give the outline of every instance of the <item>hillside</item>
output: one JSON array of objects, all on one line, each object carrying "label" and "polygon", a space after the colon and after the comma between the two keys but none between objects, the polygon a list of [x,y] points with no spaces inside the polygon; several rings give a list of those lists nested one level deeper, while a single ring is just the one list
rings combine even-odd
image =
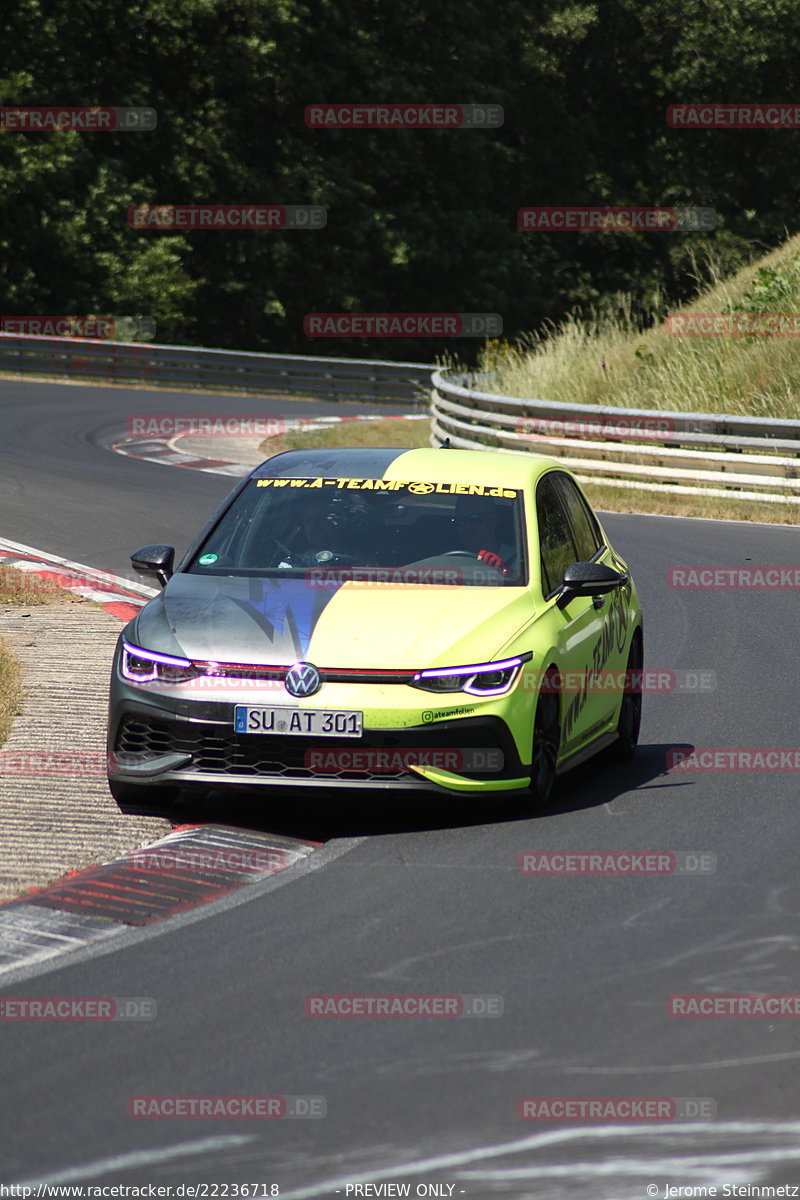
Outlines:
[{"label": "hillside", "polygon": [[[569,320],[517,343],[489,342],[481,369],[495,371],[491,391],[511,395],[572,402],[679,411],[718,412],[776,417],[800,416],[800,234],[746,268],[700,292],[692,303],[667,313],[654,306],[659,319],[646,331],[639,330],[631,318],[629,301],[619,296],[614,312],[608,310],[587,321]],[[693,323],[670,318],[714,313],[797,314],[795,336],[688,336],[671,331]]]}]

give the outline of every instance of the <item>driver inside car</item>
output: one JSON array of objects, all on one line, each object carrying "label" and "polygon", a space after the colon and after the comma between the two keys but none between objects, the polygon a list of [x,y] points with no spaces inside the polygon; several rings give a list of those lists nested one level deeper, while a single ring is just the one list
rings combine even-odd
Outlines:
[{"label": "driver inside car", "polygon": [[323,565],[328,563],[339,564],[370,563],[373,559],[374,553],[365,503],[360,498],[335,495],[329,499],[316,493],[312,495],[296,495],[292,497],[292,507],[289,520],[285,522],[280,538],[273,538],[280,550],[278,568],[286,568]]},{"label": "driver inside car", "polygon": [[474,555],[477,559],[501,570],[513,565],[516,555],[515,547],[502,539],[499,531],[500,515],[497,506],[489,506],[483,498],[475,497],[460,497],[456,503],[453,521],[463,550]]},{"label": "driver inside car", "polygon": [[329,508],[320,502],[320,498],[316,497],[292,496],[292,513],[279,543],[281,554],[278,566],[288,568],[300,566],[315,565],[329,561],[334,557],[338,540],[335,519]]}]

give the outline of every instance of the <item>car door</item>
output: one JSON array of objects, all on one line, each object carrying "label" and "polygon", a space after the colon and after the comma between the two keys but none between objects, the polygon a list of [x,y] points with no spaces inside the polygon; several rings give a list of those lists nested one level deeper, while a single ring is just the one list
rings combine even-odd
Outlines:
[{"label": "car door", "polygon": [[[620,627],[624,622],[622,590],[617,588],[601,596],[594,597],[592,602],[596,610],[602,613],[604,619],[598,642],[593,649],[590,666],[598,672],[594,688],[587,701],[596,720],[601,723],[608,722],[617,711],[621,694],[613,682],[625,668],[625,629]],[[598,561],[614,567],[613,552],[605,542],[593,513],[574,481],[564,473],[559,472],[554,475],[554,483],[568,515],[580,561]]]},{"label": "car door", "polygon": [[[560,610],[555,604],[565,568],[574,562],[589,561],[584,556],[589,548],[585,529],[576,520],[577,534],[570,520],[562,480],[569,479],[561,472],[550,472],[541,478],[537,487],[536,502],[543,596],[552,608],[551,617],[557,627],[555,633],[557,662],[564,676],[562,703],[561,756],[575,752],[594,737],[608,720],[609,705],[602,693],[589,690],[589,674],[607,626],[606,604],[596,605],[594,598],[576,596]],[[596,546],[588,556],[602,558],[602,549]]]}]

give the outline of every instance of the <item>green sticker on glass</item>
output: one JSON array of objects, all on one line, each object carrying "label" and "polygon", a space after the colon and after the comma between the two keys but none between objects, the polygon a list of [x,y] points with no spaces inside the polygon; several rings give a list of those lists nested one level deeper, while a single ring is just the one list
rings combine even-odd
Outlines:
[{"label": "green sticker on glass", "polygon": [[197,560],[200,565],[210,565],[217,561],[218,555],[213,553],[209,553],[202,556]]}]

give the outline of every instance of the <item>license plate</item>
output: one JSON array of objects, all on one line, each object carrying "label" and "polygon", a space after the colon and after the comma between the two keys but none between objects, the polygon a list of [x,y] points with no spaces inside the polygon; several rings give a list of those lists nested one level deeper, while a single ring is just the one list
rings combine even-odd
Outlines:
[{"label": "license plate", "polygon": [[363,722],[363,711],[322,710],[305,710],[293,707],[268,707],[243,705],[235,707],[235,732],[242,734],[267,734],[287,736],[356,738],[362,736]]}]

